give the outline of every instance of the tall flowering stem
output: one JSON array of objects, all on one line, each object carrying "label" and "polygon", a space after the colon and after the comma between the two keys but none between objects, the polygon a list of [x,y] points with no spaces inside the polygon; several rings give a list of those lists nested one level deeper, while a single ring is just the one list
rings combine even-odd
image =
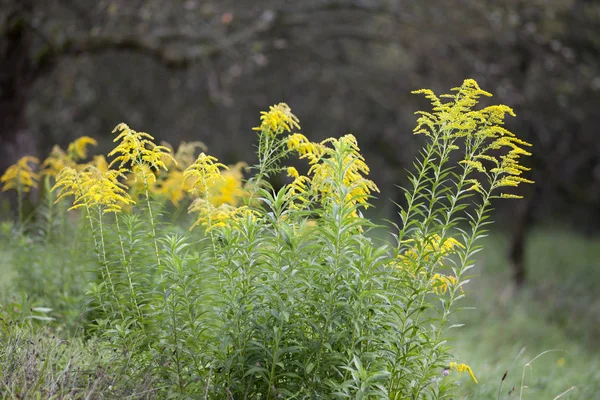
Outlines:
[{"label": "tall flowering stem", "polygon": [[13,190],[17,191],[18,212],[19,218],[19,224],[23,224],[23,194],[30,192],[31,188],[37,188],[39,181],[39,174],[33,171],[31,164],[38,165],[40,160],[35,157],[29,156],[24,156],[18,160],[15,164],[11,165],[0,178],[0,182],[2,186],[2,191]]},{"label": "tall flowering stem", "polygon": [[[291,111],[290,107],[284,103],[280,103],[270,107],[268,111],[261,112],[261,125],[252,129],[259,132],[258,161],[257,172],[253,179],[253,186],[259,189],[262,179],[280,171],[279,163],[281,159],[287,157],[288,152],[286,148],[287,144],[283,137],[286,132],[291,133],[293,128],[300,129],[299,120]],[[250,196],[251,200],[257,190],[253,190]]]},{"label": "tall flowering stem", "polygon": [[153,141],[155,137],[143,132],[137,132],[131,129],[128,125],[121,123],[113,131],[113,133],[118,133],[117,137],[112,141],[120,143],[107,156],[116,156],[109,165],[109,168],[117,163],[119,169],[128,168],[133,172],[136,179],[141,179],[144,185],[145,195],[148,212],[158,267],[160,272],[161,264],[161,259],[158,244],[158,240],[156,232],[156,223],[151,206],[149,189],[150,185],[155,182],[156,178],[154,172],[161,169],[168,170],[165,160],[175,161],[170,154],[170,149],[165,146],[156,145]]},{"label": "tall flowering stem", "polygon": [[[529,169],[519,164],[519,156],[531,154],[522,148],[531,144],[521,140],[502,126],[506,115],[514,116],[513,110],[503,104],[476,109],[479,99],[492,95],[480,88],[476,81],[467,78],[461,86],[452,89],[452,93],[439,96],[429,89],[422,89],[412,93],[423,94],[432,103],[433,112],[420,111],[415,134],[425,134],[429,140],[422,160],[417,163],[417,170],[411,178],[412,190],[405,192],[409,204],[400,210],[403,223],[398,235],[398,252],[405,265],[409,265],[414,277],[424,277],[416,280],[424,288],[433,284],[434,293],[441,294],[448,293],[448,297],[442,303],[440,325],[433,334],[435,342],[441,341],[443,329],[453,309],[453,303],[463,297],[464,273],[472,267],[472,257],[478,249],[476,242],[485,232],[491,199],[496,197],[515,198],[520,197],[512,194],[496,194],[499,188],[533,182],[520,175]],[[463,157],[458,166],[449,163],[452,152],[462,148]],[[423,373],[419,388],[427,385],[426,378],[435,364],[428,364]],[[424,304],[429,291],[418,289],[417,304]],[[450,263],[454,277],[437,273],[436,269],[447,267]],[[433,347],[429,359],[437,359],[440,348]],[[463,229],[456,224],[461,220],[467,220],[470,229]],[[443,252],[448,243],[452,243],[452,252]],[[497,156],[500,149],[509,149],[506,155]],[[458,243],[452,236],[452,230],[461,238]],[[422,312],[412,315],[417,322]],[[456,253],[457,259],[448,256]]]},{"label": "tall flowering stem", "polygon": [[211,188],[225,180],[221,173],[221,169],[226,170],[229,168],[218,161],[215,157],[207,155],[203,151],[198,157],[195,162],[186,169],[184,173],[184,184],[189,185],[189,191],[192,195],[198,197],[192,203],[189,208],[190,212],[197,211],[201,214],[191,228],[199,224],[203,223],[207,225],[207,231],[210,235],[214,250],[216,251],[212,229],[214,228],[213,221],[215,214],[215,208],[211,202],[210,197]]},{"label": "tall flowering stem", "polygon": [[[89,222],[95,246],[98,252],[99,261],[103,268],[102,274],[107,280],[113,297],[118,307],[122,319],[125,319],[123,312],[108,263],[105,244],[103,220],[103,215],[107,213],[117,213],[121,211],[123,206],[134,204],[126,191],[127,187],[119,182],[119,178],[124,178],[123,171],[111,170],[104,172],[93,166],[89,166],[80,171],[66,166],[56,177],[56,183],[52,190],[59,190],[56,202],[67,196],[74,196],[73,204],[68,210],[83,208]],[[97,214],[97,226],[99,230],[99,242],[95,236],[95,228],[92,212],[94,208]],[[104,307],[102,299],[98,298],[102,307]]]}]

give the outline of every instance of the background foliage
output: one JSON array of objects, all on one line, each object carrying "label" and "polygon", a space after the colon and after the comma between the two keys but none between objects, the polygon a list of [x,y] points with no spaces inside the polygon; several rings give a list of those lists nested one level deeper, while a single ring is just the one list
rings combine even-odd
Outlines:
[{"label": "background foliage", "polygon": [[63,145],[84,134],[109,132],[117,121],[126,121],[133,126],[142,125],[155,137],[177,143],[181,140],[202,140],[227,164],[243,159],[253,163],[252,140],[245,131],[258,111],[284,100],[303,118],[305,130],[326,137],[325,131],[356,133],[374,172],[375,182],[384,189],[399,181],[418,148],[409,134],[413,119],[411,110],[422,108],[407,93],[422,86],[441,91],[469,76],[498,96],[501,103],[512,105],[519,117],[508,126],[534,145],[536,174],[535,216],[563,219],[579,218],[577,226],[592,229],[598,217],[600,162],[595,119],[600,87],[597,27],[600,4],[590,0],[527,1],[523,0],[446,1],[344,0],[289,2],[283,0],[227,1],[138,1],[2,0],[1,22],[2,94],[2,148],[14,157],[14,145],[20,153],[45,153],[55,143]]}]

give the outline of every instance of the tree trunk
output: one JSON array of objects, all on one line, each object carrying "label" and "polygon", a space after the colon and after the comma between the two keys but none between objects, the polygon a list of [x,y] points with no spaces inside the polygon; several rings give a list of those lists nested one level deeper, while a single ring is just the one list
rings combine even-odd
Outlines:
[{"label": "tree trunk", "polygon": [[35,154],[35,146],[26,122],[26,109],[29,92],[34,81],[35,71],[31,56],[32,31],[27,26],[27,22],[30,18],[32,10],[32,3],[28,0],[21,0],[7,16],[4,22],[4,31],[0,33],[0,94],[0,171],[3,171],[19,157],[27,153]]},{"label": "tree trunk", "polygon": [[517,288],[522,287],[525,282],[527,277],[525,261],[525,252],[527,236],[534,221],[534,217],[537,201],[537,196],[539,189],[535,188],[525,195],[523,200],[520,200],[520,205],[515,215],[516,223],[513,230],[510,244],[509,257],[513,275],[513,282]]}]

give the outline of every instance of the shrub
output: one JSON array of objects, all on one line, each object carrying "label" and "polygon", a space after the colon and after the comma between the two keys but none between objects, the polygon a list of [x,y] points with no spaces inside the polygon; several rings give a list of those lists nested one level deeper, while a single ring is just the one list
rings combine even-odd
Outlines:
[{"label": "shrub", "polygon": [[[410,177],[410,188],[404,189],[407,204],[398,205],[402,225],[394,228],[394,242],[373,239],[382,228],[362,214],[379,188],[368,177],[369,169],[352,134],[315,143],[299,133],[299,122],[286,104],[277,104],[262,114],[258,133],[258,164],[250,168],[251,178],[243,181],[244,164],[228,167],[203,152],[193,162],[196,144],[184,144],[173,158],[170,145],[155,145],[152,137],[120,123],[110,165],[100,156],[90,163],[77,164],[86,152],[56,151],[46,166],[61,165],[48,175],[55,180],[57,211],[65,218],[62,204],[71,196],[70,210],[77,210],[84,223],[78,234],[87,236],[96,258],[87,288],[88,331],[123,355],[119,360],[132,376],[149,376],[163,392],[207,398],[256,399],[301,398],[450,398],[454,381],[449,372],[467,372],[477,381],[471,367],[453,359],[447,333],[460,325],[448,326],[449,317],[457,310],[480,239],[485,235],[492,198],[518,196],[501,191],[527,181],[518,157],[530,154],[522,148],[527,145],[502,126],[506,114],[514,115],[509,107],[501,105],[475,109],[480,97],[490,95],[469,79],[463,85],[439,97],[429,90],[416,91],[431,101],[433,112],[420,112],[415,133],[426,135],[427,141]],[[177,206],[188,203],[190,212],[198,214],[189,234],[168,222],[169,200]],[[307,162],[305,175],[285,163],[293,155]],[[290,182],[275,190],[268,179],[286,172]],[[78,143],[83,150],[91,140]],[[79,251],[92,254],[83,245]]]}]

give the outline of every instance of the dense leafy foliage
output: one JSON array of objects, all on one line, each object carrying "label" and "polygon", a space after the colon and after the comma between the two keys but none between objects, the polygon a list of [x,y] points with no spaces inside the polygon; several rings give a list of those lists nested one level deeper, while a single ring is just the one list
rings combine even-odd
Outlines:
[{"label": "dense leafy foliage", "polygon": [[[195,158],[196,144],[183,144],[173,156],[170,145],[156,145],[151,136],[121,124],[115,129],[117,146],[108,156],[114,158],[108,164],[102,155],[82,164],[92,138],[82,138],[65,152],[57,148],[45,162],[43,200],[31,227],[20,221],[16,245],[31,248],[19,254],[23,290],[48,302],[75,331],[83,327],[85,338],[117,354],[111,365],[133,381],[151,382],[151,395],[180,395],[206,398],[261,399],[298,398],[451,398],[454,384],[452,372],[466,372],[477,382],[473,369],[452,357],[448,336],[450,316],[455,313],[485,229],[493,197],[517,197],[500,191],[526,182],[519,157],[530,154],[522,147],[528,145],[502,127],[505,115],[514,113],[504,105],[475,109],[480,97],[490,95],[469,79],[439,98],[431,90],[419,90],[432,102],[433,112],[421,112],[415,130],[428,138],[405,191],[406,204],[399,207],[403,226],[393,228],[394,241],[376,240],[371,233],[384,229],[362,215],[378,187],[368,178],[369,170],[353,134],[314,143],[296,131],[300,122],[285,103],[277,104],[262,114],[258,133],[258,164],[249,169],[243,164],[229,167],[203,152]],[[188,233],[169,220],[186,204],[197,217]],[[22,197],[32,185],[18,173],[2,179]],[[291,181],[277,190],[270,185],[269,177],[287,172]],[[308,163],[305,175],[284,163],[294,155]],[[10,340],[13,327],[4,331],[2,340]],[[44,255],[61,251],[62,258]],[[119,388],[120,394],[139,389]]]}]

